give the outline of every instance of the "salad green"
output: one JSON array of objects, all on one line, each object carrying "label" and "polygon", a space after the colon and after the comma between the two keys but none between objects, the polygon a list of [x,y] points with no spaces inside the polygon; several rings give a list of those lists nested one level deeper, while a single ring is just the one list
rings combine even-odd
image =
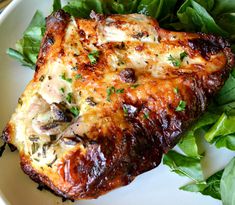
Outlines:
[{"label": "salad green", "polygon": [[[205,180],[202,169],[201,162],[203,155],[199,150],[197,142],[199,137],[203,135],[207,142],[213,144],[218,148],[224,147],[231,150],[235,150],[235,69],[230,75],[224,86],[211,102],[208,110],[184,135],[178,146],[184,154],[181,154],[175,151],[170,151],[163,157],[163,163],[168,166],[176,173],[190,178],[194,182],[179,188],[182,190],[194,192],[199,192],[205,195],[209,195],[217,199],[222,199],[224,205],[231,205],[235,204],[235,158],[223,169]],[[54,0],[53,7],[53,11],[57,11],[61,8],[75,17],[89,18],[91,9],[98,13],[108,14],[119,13],[117,14],[138,13],[145,14],[153,17],[157,19],[161,27],[174,30],[196,32],[203,32],[221,36],[229,39],[235,52],[235,0],[128,0],[70,0],[67,5],[63,6],[59,0]],[[45,31],[45,19],[41,12],[37,11],[34,16],[30,24],[24,33],[22,38],[16,44],[16,49],[9,48],[7,52],[10,56],[20,61],[23,65],[34,69],[38,54],[42,37]],[[91,61],[95,63],[98,54],[92,53],[89,57]],[[107,92],[109,97],[114,92],[111,88]],[[180,110],[184,109],[185,105],[182,103]],[[176,64],[180,63],[181,57],[180,57]],[[74,110],[76,115],[78,111]],[[174,91],[177,92],[177,87]]]}]

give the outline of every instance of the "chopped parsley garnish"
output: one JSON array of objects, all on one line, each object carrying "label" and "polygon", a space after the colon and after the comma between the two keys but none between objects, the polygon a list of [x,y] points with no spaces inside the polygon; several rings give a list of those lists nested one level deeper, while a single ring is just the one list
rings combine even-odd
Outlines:
[{"label": "chopped parsley garnish", "polygon": [[82,75],[80,74],[76,74],[75,77],[76,80],[81,79],[82,79]]},{"label": "chopped parsley garnish", "polygon": [[70,111],[74,116],[75,117],[79,116],[80,112],[80,109],[76,107],[72,107],[71,106]]},{"label": "chopped parsley garnish", "polygon": [[176,67],[180,67],[181,63],[180,59],[176,58],[174,58],[171,54],[168,58],[168,59],[172,64],[172,65]]},{"label": "chopped parsley garnish", "polygon": [[147,119],[149,118],[149,112],[144,112],[144,118]]},{"label": "chopped parsley garnish", "polygon": [[177,87],[173,89],[175,94],[178,94],[179,90]]},{"label": "chopped parsley garnish", "polygon": [[188,56],[188,55],[185,51],[181,53],[180,54],[180,59],[182,62],[184,58]]},{"label": "chopped parsley garnish", "polygon": [[64,80],[70,83],[72,83],[72,79],[71,78],[67,78],[65,73],[63,73],[60,77]]},{"label": "chopped parsley garnish", "polygon": [[186,106],[186,102],[181,100],[180,101],[175,111],[180,112],[185,110]]},{"label": "chopped parsley garnish", "polygon": [[124,93],[124,89],[117,89],[116,92],[117,94]]},{"label": "chopped parsley garnish", "polygon": [[63,93],[65,93],[65,89],[64,88],[60,88],[60,91]]},{"label": "chopped parsley garnish", "polygon": [[125,116],[128,115],[128,110],[124,105],[123,108],[124,114]]},{"label": "chopped parsley garnish", "polygon": [[97,60],[97,58],[98,58],[100,53],[98,52],[100,51],[95,50],[91,52],[88,54],[88,57],[92,65],[95,64],[96,64]]},{"label": "chopped parsley garnish", "polygon": [[72,101],[72,93],[71,92],[67,94],[66,99],[68,103],[71,103]]},{"label": "chopped parsley garnish", "polygon": [[117,93],[115,94],[119,94],[124,93],[124,89],[123,88],[121,89],[115,89],[115,87],[113,86],[108,88],[107,89],[106,93],[107,91],[107,101],[109,101],[110,103],[111,99],[110,98],[112,94]]},{"label": "chopped parsley garnish", "polygon": [[135,84],[130,86],[132,89],[133,87],[133,89],[138,87],[139,85],[140,84]]},{"label": "chopped parsley garnish", "polygon": [[108,88],[107,87],[106,93],[107,91],[107,101],[109,101],[110,103],[111,99],[110,98],[113,93],[115,93],[115,87],[113,86]]}]

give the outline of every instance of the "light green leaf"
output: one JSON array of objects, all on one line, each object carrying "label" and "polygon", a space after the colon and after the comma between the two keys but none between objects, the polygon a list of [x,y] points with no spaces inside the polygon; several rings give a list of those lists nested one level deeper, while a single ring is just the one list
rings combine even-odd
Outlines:
[{"label": "light green leaf", "polygon": [[172,171],[182,176],[184,176],[188,177],[194,181],[200,183],[198,182],[202,182],[204,179],[202,170],[200,162],[200,159],[196,159],[191,157],[188,157],[184,155],[182,155],[172,150],[163,156],[163,164],[164,164],[170,167]]},{"label": "light green leaf", "polygon": [[225,168],[222,176],[220,186],[221,192],[221,196],[223,204],[224,205],[235,205],[235,169],[235,158],[233,158],[230,162]]}]

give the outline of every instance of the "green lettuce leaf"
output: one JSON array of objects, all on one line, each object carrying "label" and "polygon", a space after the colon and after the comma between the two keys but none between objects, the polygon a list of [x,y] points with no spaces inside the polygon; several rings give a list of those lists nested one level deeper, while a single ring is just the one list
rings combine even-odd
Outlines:
[{"label": "green lettuce leaf", "polygon": [[220,185],[221,192],[221,196],[223,204],[224,205],[235,205],[235,169],[235,159],[234,157],[226,167],[224,170],[221,180]]},{"label": "green lettuce leaf", "polygon": [[228,149],[235,151],[235,133],[232,134],[220,137],[217,141],[216,139],[215,145],[217,148],[221,148],[226,147]]},{"label": "green lettuce leaf", "polygon": [[36,11],[36,12],[28,27],[23,34],[23,38],[18,41],[16,45],[16,50],[12,49],[7,49],[7,54],[14,58],[19,60],[24,66],[28,66],[33,69],[35,69],[35,66],[40,48],[41,41],[45,31],[45,19],[43,15],[40,11]]},{"label": "green lettuce leaf", "polygon": [[203,183],[195,183],[195,182],[184,186],[180,188],[182,190],[192,192],[200,192],[201,194],[210,196],[216,199],[221,199],[220,188],[220,182],[223,172],[223,170],[217,172],[211,176]]},{"label": "green lettuce leaf", "polygon": [[53,5],[53,10],[54,12],[60,9],[61,9],[61,0],[54,0]]},{"label": "green lettuce leaf", "polygon": [[171,150],[166,154],[164,155],[163,160],[163,164],[164,164],[170,167],[172,171],[182,176],[185,176],[189,178],[198,183],[204,181],[204,178],[200,162],[200,159],[192,158],[193,157],[188,157],[177,152],[172,150]]},{"label": "green lettuce leaf", "polygon": [[211,33],[223,36],[228,36],[228,33],[219,27],[216,23],[213,18],[207,11],[205,8],[195,1],[191,0],[186,0],[184,3],[177,12],[177,15],[182,25],[183,29],[184,29],[188,31],[201,31],[207,33]]}]

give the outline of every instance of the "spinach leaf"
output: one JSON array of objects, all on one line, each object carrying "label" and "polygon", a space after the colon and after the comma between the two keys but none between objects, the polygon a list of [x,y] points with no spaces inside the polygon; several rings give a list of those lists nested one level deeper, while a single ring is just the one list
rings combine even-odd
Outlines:
[{"label": "spinach leaf", "polygon": [[233,158],[230,162],[225,168],[221,179],[220,186],[221,192],[221,196],[223,204],[224,205],[235,205],[235,169],[235,158]]},{"label": "spinach leaf", "polygon": [[234,124],[235,120],[235,116],[231,115],[229,116],[224,113],[223,113],[217,122],[206,132],[205,137],[206,140],[211,143],[216,139],[216,137],[228,135],[234,133],[235,133],[235,128]]},{"label": "spinach leaf", "polygon": [[88,18],[89,18],[91,11],[93,10],[98,13],[104,13],[104,11],[103,6],[105,5],[102,0],[88,0],[90,1],[84,0],[71,0],[67,5],[63,7],[63,10],[67,12],[73,16],[75,17]]},{"label": "spinach leaf", "polygon": [[23,65],[28,66],[34,69],[37,59],[38,54],[39,52],[41,41],[45,31],[45,19],[42,13],[38,11],[36,11],[36,12],[28,27],[23,34],[23,38],[18,41],[16,45],[16,50],[12,49],[8,49],[7,53],[12,57],[18,59]]},{"label": "spinach leaf", "polygon": [[196,141],[197,133],[199,130],[200,129],[204,128],[204,127],[215,123],[219,117],[219,115],[212,113],[208,112],[204,114],[183,136],[181,141],[177,144],[180,148],[187,156],[199,158],[200,156],[198,152],[198,147]]},{"label": "spinach leaf", "polygon": [[215,143],[215,146],[218,148],[225,147],[231,150],[235,151],[235,133],[232,134],[220,137],[218,139]]},{"label": "spinach leaf", "polygon": [[192,183],[184,186],[180,188],[181,190],[193,192],[199,192],[204,195],[208,195],[216,199],[221,199],[220,188],[220,182],[223,172],[223,170],[217,172],[211,176],[203,183]]},{"label": "spinach leaf", "polygon": [[170,17],[172,14],[173,16],[174,9],[177,2],[177,0],[141,0],[139,5],[137,9],[138,13],[144,14],[155,18],[159,20],[157,21],[162,21],[160,20]]},{"label": "spinach leaf", "polygon": [[226,32],[218,26],[214,20],[204,7],[203,7],[195,1],[191,0],[186,0],[184,3],[177,12],[177,15],[182,25],[182,28],[188,31],[201,31],[207,33],[211,33],[223,36],[228,36],[228,33]]},{"label": "spinach leaf", "polygon": [[61,0],[54,0],[53,5],[53,10],[54,12],[60,9],[61,9]]},{"label": "spinach leaf", "polygon": [[197,159],[180,154],[178,152],[171,150],[166,154],[164,155],[163,160],[163,164],[164,164],[170,167],[172,171],[182,176],[184,176],[188,177],[194,181],[198,183],[203,181],[204,179],[202,170],[200,162],[200,159]]},{"label": "spinach leaf", "polygon": [[222,89],[220,91],[215,98],[216,103],[220,105],[223,105],[230,102],[235,101],[235,78],[233,74],[230,74],[229,78],[226,82]]}]

